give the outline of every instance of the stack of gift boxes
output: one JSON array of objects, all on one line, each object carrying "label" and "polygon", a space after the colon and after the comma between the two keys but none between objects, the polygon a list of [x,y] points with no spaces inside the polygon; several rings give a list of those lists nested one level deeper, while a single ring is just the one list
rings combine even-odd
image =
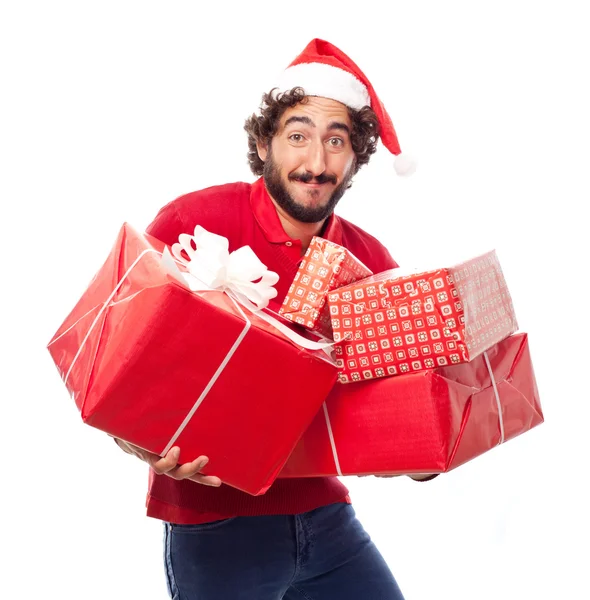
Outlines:
[{"label": "stack of gift boxes", "polygon": [[[226,483],[253,495],[263,494],[278,477],[446,472],[543,421],[526,334],[519,334],[510,296],[494,251],[450,268],[403,275],[397,269],[374,275],[342,246],[314,237],[278,315],[269,314],[251,290],[274,276],[252,255],[243,286],[214,276],[206,280],[198,251],[200,244],[216,247],[204,257],[224,253],[217,275],[232,271],[226,240],[200,229],[199,239],[184,235],[184,253],[124,224],[107,260],[49,344],[49,350],[86,423],[162,456],[175,444],[182,449],[182,463],[204,454],[211,459],[203,472],[216,475]],[[299,326],[317,333],[317,342],[292,330]],[[267,286],[258,296],[270,298],[273,290]],[[234,265],[245,265],[243,251]]]},{"label": "stack of gift boxes", "polygon": [[[327,300],[322,310],[330,313],[339,379],[282,470],[281,477],[446,472],[543,421],[526,334],[515,334],[518,328],[509,292],[495,252],[490,252],[452,267],[405,274],[398,268],[341,285],[336,274],[320,292]],[[300,267],[301,273],[327,266],[322,250],[326,242],[316,237]],[[295,284],[285,299],[283,311],[289,308],[298,289]],[[354,260],[345,248],[339,248],[344,260]]]}]

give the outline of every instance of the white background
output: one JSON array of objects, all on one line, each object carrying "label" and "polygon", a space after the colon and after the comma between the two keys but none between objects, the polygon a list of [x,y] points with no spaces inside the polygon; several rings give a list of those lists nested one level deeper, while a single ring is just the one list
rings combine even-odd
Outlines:
[{"label": "white background", "polygon": [[342,201],[339,212],[381,239],[402,266],[451,255],[463,258],[496,247],[511,290],[522,330],[528,332],[546,423],[430,484],[419,484],[406,479],[347,478],[358,514],[389,562],[408,599],[590,598],[585,571],[589,558],[588,345],[588,168],[590,131],[587,84],[590,47],[582,2],[294,2],[142,2],[5,2],[0,11],[0,142],[2,262],[1,359],[2,441],[0,598],[165,599],[160,523],[145,517],[146,467],[118,450],[107,436],[82,424],[45,347],[106,256],[123,221],[143,229],[163,204],[184,193],[219,183],[253,179],[246,166],[243,122],[278,75],[314,36],[328,39],[349,54],[371,79],[395,122],[402,147],[420,158],[419,171],[409,180],[395,177],[390,154],[382,146]]}]

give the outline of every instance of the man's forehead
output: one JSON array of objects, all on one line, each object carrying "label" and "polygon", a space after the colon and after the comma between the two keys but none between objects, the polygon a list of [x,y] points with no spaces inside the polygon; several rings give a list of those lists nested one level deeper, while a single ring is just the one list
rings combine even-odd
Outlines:
[{"label": "man's forehead", "polygon": [[343,123],[351,127],[351,122],[348,108],[343,103],[322,97],[308,96],[305,102],[301,102],[292,107],[288,108],[283,114],[281,118],[281,126],[284,127],[287,121],[294,122],[307,122],[307,124],[317,126],[325,126],[331,123]]}]

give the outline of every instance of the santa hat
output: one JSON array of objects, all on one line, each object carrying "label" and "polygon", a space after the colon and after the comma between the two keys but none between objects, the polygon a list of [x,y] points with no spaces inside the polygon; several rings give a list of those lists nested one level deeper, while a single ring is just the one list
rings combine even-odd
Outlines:
[{"label": "santa hat", "polygon": [[301,86],[307,96],[320,96],[338,101],[353,109],[358,110],[367,105],[371,107],[376,114],[380,125],[380,134],[383,145],[396,156],[394,167],[398,175],[411,175],[415,170],[416,164],[410,159],[402,155],[396,133],[391,119],[368,79],[360,69],[346,54],[330,43],[319,39],[313,39],[283,73],[276,87],[275,95]]}]

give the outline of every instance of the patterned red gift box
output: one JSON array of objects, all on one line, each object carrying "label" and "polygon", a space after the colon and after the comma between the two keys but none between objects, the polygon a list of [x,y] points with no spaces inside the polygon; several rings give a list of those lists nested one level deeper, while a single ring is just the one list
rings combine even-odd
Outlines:
[{"label": "patterned red gift box", "polygon": [[318,414],[299,442],[279,477],[299,477],[376,474],[431,473],[446,472],[523,433],[544,421],[526,334],[519,333],[504,340],[470,362],[421,372],[346,385],[337,383]]},{"label": "patterned red gift box", "polygon": [[329,294],[328,300],[336,346],[335,351],[340,372],[339,379],[343,383],[414,372],[468,361],[516,331],[518,327],[510,295],[495,250],[453,267],[399,276],[399,269],[383,272],[351,285],[340,288]]},{"label": "patterned red gift box", "polygon": [[163,456],[172,445],[179,445],[183,464],[203,454],[211,458],[203,473],[219,476],[223,482],[256,496],[268,489],[335,382],[338,371],[323,352],[304,349],[287,338],[258,314],[250,311],[222,291],[190,291],[162,261],[163,244],[149,235],[141,235],[125,224],[106,262],[49,344],[49,350],[81,414],[83,421],[114,436]]},{"label": "patterned red gift box", "polygon": [[287,319],[297,323],[328,338],[332,338],[332,329],[329,309],[326,301],[328,293],[336,289],[367,277],[373,274],[370,270],[342,246],[319,237],[313,237],[309,246],[301,262],[293,282],[278,313]]}]

